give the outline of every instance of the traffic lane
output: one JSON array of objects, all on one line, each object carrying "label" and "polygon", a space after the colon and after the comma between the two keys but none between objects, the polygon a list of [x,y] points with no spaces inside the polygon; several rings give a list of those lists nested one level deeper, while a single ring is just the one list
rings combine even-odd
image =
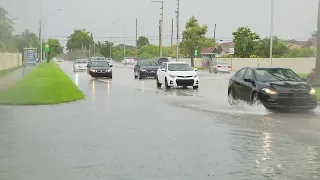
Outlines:
[{"label": "traffic lane", "polygon": [[[315,118],[311,118],[301,121],[294,119],[290,121],[268,115],[264,116],[253,114],[249,116],[244,116],[208,111],[202,109],[182,107],[186,104],[199,104],[203,103],[193,96],[184,96],[187,98],[174,98],[183,96],[164,96],[151,91],[143,91],[114,83],[110,84],[110,94],[107,93],[107,83],[95,80],[99,84],[94,89],[90,83],[91,79],[84,73],[79,78],[79,87],[92,87],[91,91],[86,92],[87,97],[95,97],[74,103],[57,106],[26,107],[14,109],[8,108],[1,109],[0,143],[0,166],[0,176],[9,178],[40,179],[66,178],[73,179],[94,179],[117,178],[135,179],[148,178],[175,178],[192,179],[199,178],[203,179],[215,177],[222,179],[257,179],[268,178],[293,179],[291,178],[310,179],[318,175],[317,165],[319,161],[316,157],[318,153],[319,127]],[[97,93],[92,95],[93,88]],[[117,76],[121,80],[122,76]]]},{"label": "traffic lane", "polygon": [[[108,99],[104,99],[105,94],[102,89],[95,96],[100,97],[95,99],[87,99],[80,102],[54,106],[24,107],[8,107],[1,109],[1,118],[0,135],[1,139],[0,178],[33,180],[34,179],[102,179],[111,178],[140,179],[171,178],[180,177],[184,179],[205,178],[216,175],[220,176],[227,175],[230,170],[224,166],[230,166],[234,163],[236,154],[232,154],[231,147],[224,151],[220,150],[231,145],[218,135],[225,134],[226,128],[218,128],[209,124],[211,118],[201,113],[195,113],[183,109],[170,107],[159,98],[152,93],[143,94],[133,89],[124,88],[120,86],[111,85],[112,91]],[[166,116],[157,116],[160,110],[165,112]],[[220,145],[208,144],[209,141],[213,141]],[[227,152],[232,156],[222,157]],[[157,107],[149,105],[157,102]],[[84,86],[80,82],[78,86]]]}]

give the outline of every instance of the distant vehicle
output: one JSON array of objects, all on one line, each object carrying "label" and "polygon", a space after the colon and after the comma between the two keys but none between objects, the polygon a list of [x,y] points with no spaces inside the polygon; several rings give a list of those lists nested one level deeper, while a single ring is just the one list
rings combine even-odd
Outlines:
[{"label": "distant vehicle", "polygon": [[111,67],[114,67],[107,62],[108,61],[102,60],[91,60],[87,67],[88,69],[87,71],[90,76],[93,77],[101,77],[112,78],[112,71]]},{"label": "distant vehicle", "polygon": [[127,64],[132,65],[135,63],[135,59],[132,57],[125,57],[125,60],[124,58],[123,62],[125,65]]},{"label": "distant vehicle", "polygon": [[159,65],[160,65],[164,62],[169,62],[169,59],[165,57],[161,57],[156,60],[156,61],[158,64]]},{"label": "distant vehicle", "polygon": [[112,62],[112,58],[106,58],[106,60],[110,65]]},{"label": "distant vehicle", "polygon": [[60,58],[57,58],[56,60],[57,62],[61,62],[64,61]]},{"label": "distant vehicle", "polygon": [[106,60],[106,58],[102,56],[94,56],[89,59],[90,61],[97,60]]},{"label": "distant vehicle", "polygon": [[156,80],[157,87],[160,88],[163,83],[167,89],[170,89],[171,87],[182,86],[184,87],[191,86],[194,88],[192,89],[198,89],[199,85],[199,80],[197,72],[196,73],[197,69],[193,69],[188,63],[182,62],[163,62],[162,64],[157,71]]},{"label": "distant vehicle", "polygon": [[293,70],[287,68],[269,67],[255,67],[253,68],[245,67],[236,72],[229,80],[228,91],[228,101],[230,105],[236,104],[237,100],[242,100],[251,104],[262,104],[268,109],[298,109],[311,110],[317,108],[317,99],[315,93],[315,91],[310,84],[307,83],[305,79],[300,78]]},{"label": "distant vehicle", "polygon": [[150,77],[155,78],[156,76],[157,71],[159,67],[157,63],[153,61],[143,60],[138,60],[134,68],[134,77],[140,79],[147,78],[145,77]]},{"label": "distant vehicle", "polygon": [[83,70],[87,70],[88,59],[87,61],[87,59],[76,59],[78,60],[74,61],[73,66],[73,71],[75,72]]},{"label": "distant vehicle", "polygon": [[232,68],[231,65],[227,64],[229,63],[222,62],[218,62],[214,67],[213,65],[213,71],[215,74],[220,73],[231,73]]}]

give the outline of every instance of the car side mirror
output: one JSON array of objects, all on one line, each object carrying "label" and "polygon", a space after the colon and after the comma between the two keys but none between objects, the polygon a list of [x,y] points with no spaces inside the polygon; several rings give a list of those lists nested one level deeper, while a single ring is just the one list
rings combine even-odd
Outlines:
[{"label": "car side mirror", "polygon": [[247,82],[253,82],[251,78],[245,78],[244,81]]},{"label": "car side mirror", "polygon": [[162,67],[161,71],[165,71],[167,69],[163,68]]},{"label": "car side mirror", "polygon": [[198,71],[198,69],[197,68],[193,68],[194,71]]},{"label": "car side mirror", "polygon": [[90,65],[87,65],[88,68],[90,68]]},{"label": "car side mirror", "polygon": [[307,82],[307,78],[302,78],[303,81]]},{"label": "car side mirror", "polygon": [[113,65],[108,65],[111,67],[113,67]]}]

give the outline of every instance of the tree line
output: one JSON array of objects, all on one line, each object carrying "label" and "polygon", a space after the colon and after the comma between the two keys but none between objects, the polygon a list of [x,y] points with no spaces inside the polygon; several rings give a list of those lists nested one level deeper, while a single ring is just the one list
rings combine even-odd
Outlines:
[{"label": "tree line", "polygon": [[[9,52],[13,53],[18,52],[22,53],[23,52],[23,48],[37,48],[38,52],[40,52],[40,43],[39,36],[33,32],[29,31],[31,30],[26,29],[22,32],[18,34],[14,34],[15,27],[14,19],[9,17],[9,13],[3,8],[0,7],[0,52]],[[50,57],[54,57],[59,54],[63,53],[62,48],[60,42],[56,39],[48,39],[47,41],[43,41],[43,50],[45,45],[45,44],[49,44],[50,48]]]}]

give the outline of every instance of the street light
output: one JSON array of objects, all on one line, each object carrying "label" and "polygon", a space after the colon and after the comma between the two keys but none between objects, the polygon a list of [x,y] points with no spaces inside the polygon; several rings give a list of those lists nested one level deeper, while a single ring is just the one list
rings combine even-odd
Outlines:
[{"label": "street light", "polygon": [[273,20],[274,16],[273,18],[274,14],[274,0],[271,0],[271,13],[270,28],[270,63],[272,67],[272,63],[273,49]]},{"label": "street light", "polygon": [[125,37],[126,32],[125,34],[125,29],[123,26],[122,28],[117,26],[115,23],[112,23],[113,26],[114,24],[114,26],[119,28],[123,30],[124,34],[124,38],[123,36],[124,40],[124,44],[123,48],[124,60],[126,56],[126,46],[125,48],[126,44]]}]

